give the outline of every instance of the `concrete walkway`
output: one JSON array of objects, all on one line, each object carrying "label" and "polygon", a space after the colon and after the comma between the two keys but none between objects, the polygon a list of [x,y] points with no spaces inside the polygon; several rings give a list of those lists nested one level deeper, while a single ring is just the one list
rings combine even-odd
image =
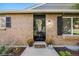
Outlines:
[{"label": "concrete walkway", "polygon": [[27,47],[24,51],[21,56],[58,56],[57,52],[52,48],[53,49],[46,47],[48,48],[37,48],[31,47]]}]

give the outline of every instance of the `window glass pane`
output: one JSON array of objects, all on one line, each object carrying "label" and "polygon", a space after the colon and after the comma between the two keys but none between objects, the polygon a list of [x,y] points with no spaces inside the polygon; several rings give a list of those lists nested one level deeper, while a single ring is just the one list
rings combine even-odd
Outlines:
[{"label": "window glass pane", "polygon": [[11,17],[6,17],[6,23],[10,23],[11,21]]},{"label": "window glass pane", "polygon": [[11,28],[11,17],[6,17],[6,27]]},{"label": "window glass pane", "polygon": [[73,34],[79,35],[79,18],[74,18],[73,21]]},{"label": "window glass pane", "polygon": [[6,20],[5,22],[5,17],[1,17],[0,20],[0,27],[5,27],[5,26]]},{"label": "window glass pane", "polygon": [[71,34],[71,18],[63,18],[63,34]]}]

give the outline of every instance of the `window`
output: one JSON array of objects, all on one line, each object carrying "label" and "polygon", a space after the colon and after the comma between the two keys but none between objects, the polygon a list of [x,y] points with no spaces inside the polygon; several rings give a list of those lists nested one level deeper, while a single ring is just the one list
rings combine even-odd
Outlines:
[{"label": "window", "polygon": [[5,29],[6,25],[6,21],[5,17],[0,17],[0,29]]},{"label": "window", "polygon": [[5,29],[7,26],[8,28],[11,27],[11,17],[0,17],[0,29]]},{"label": "window", "polygon": [[10,28],[11,26],[11,17],[6,17],[6,27]]},{"label": "window", "polygon": [[75,17],[64,17],[63,20],[63,34],[75,35],[79,35],[79,18]]},{"label": "window", "polygon": [[74,18],[73,21],[73,34],[79,35],[79,18]]}]

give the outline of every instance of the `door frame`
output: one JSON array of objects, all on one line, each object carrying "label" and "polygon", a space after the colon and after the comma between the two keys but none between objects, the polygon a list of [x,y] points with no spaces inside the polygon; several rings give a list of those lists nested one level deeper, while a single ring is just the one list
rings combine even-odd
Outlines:
[{"label": "door frame", "polygon": [[33,39],[35,42],[34,38],[35,34],[34,36],[34,20],[35,20],[34,16],[37,15],[43,15],[45,18],[44,17],[45,23],[45,34],[44,32],[45,37],[44,42],[46,40],[46,14],[35,13],[34,15],[33,13]]}]

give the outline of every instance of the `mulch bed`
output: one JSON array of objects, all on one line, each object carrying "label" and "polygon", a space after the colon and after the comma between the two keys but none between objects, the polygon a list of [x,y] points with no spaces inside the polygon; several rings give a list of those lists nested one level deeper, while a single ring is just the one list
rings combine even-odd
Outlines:
[{"label": "mulch bed", "polygon": [[69,51],[72,55],[73,56],[79,56],[79,51],[73,51],[65,47],[54,47],[54,48],[57,52],[59,55],[59,51]]},{"label": "mulch bed", "polygon": [[13,47],[9,48],[9,49],[6,54],[8,54],[9,57],[9,55],[12,56],[20,56],[22,54],[26,47]]}]

